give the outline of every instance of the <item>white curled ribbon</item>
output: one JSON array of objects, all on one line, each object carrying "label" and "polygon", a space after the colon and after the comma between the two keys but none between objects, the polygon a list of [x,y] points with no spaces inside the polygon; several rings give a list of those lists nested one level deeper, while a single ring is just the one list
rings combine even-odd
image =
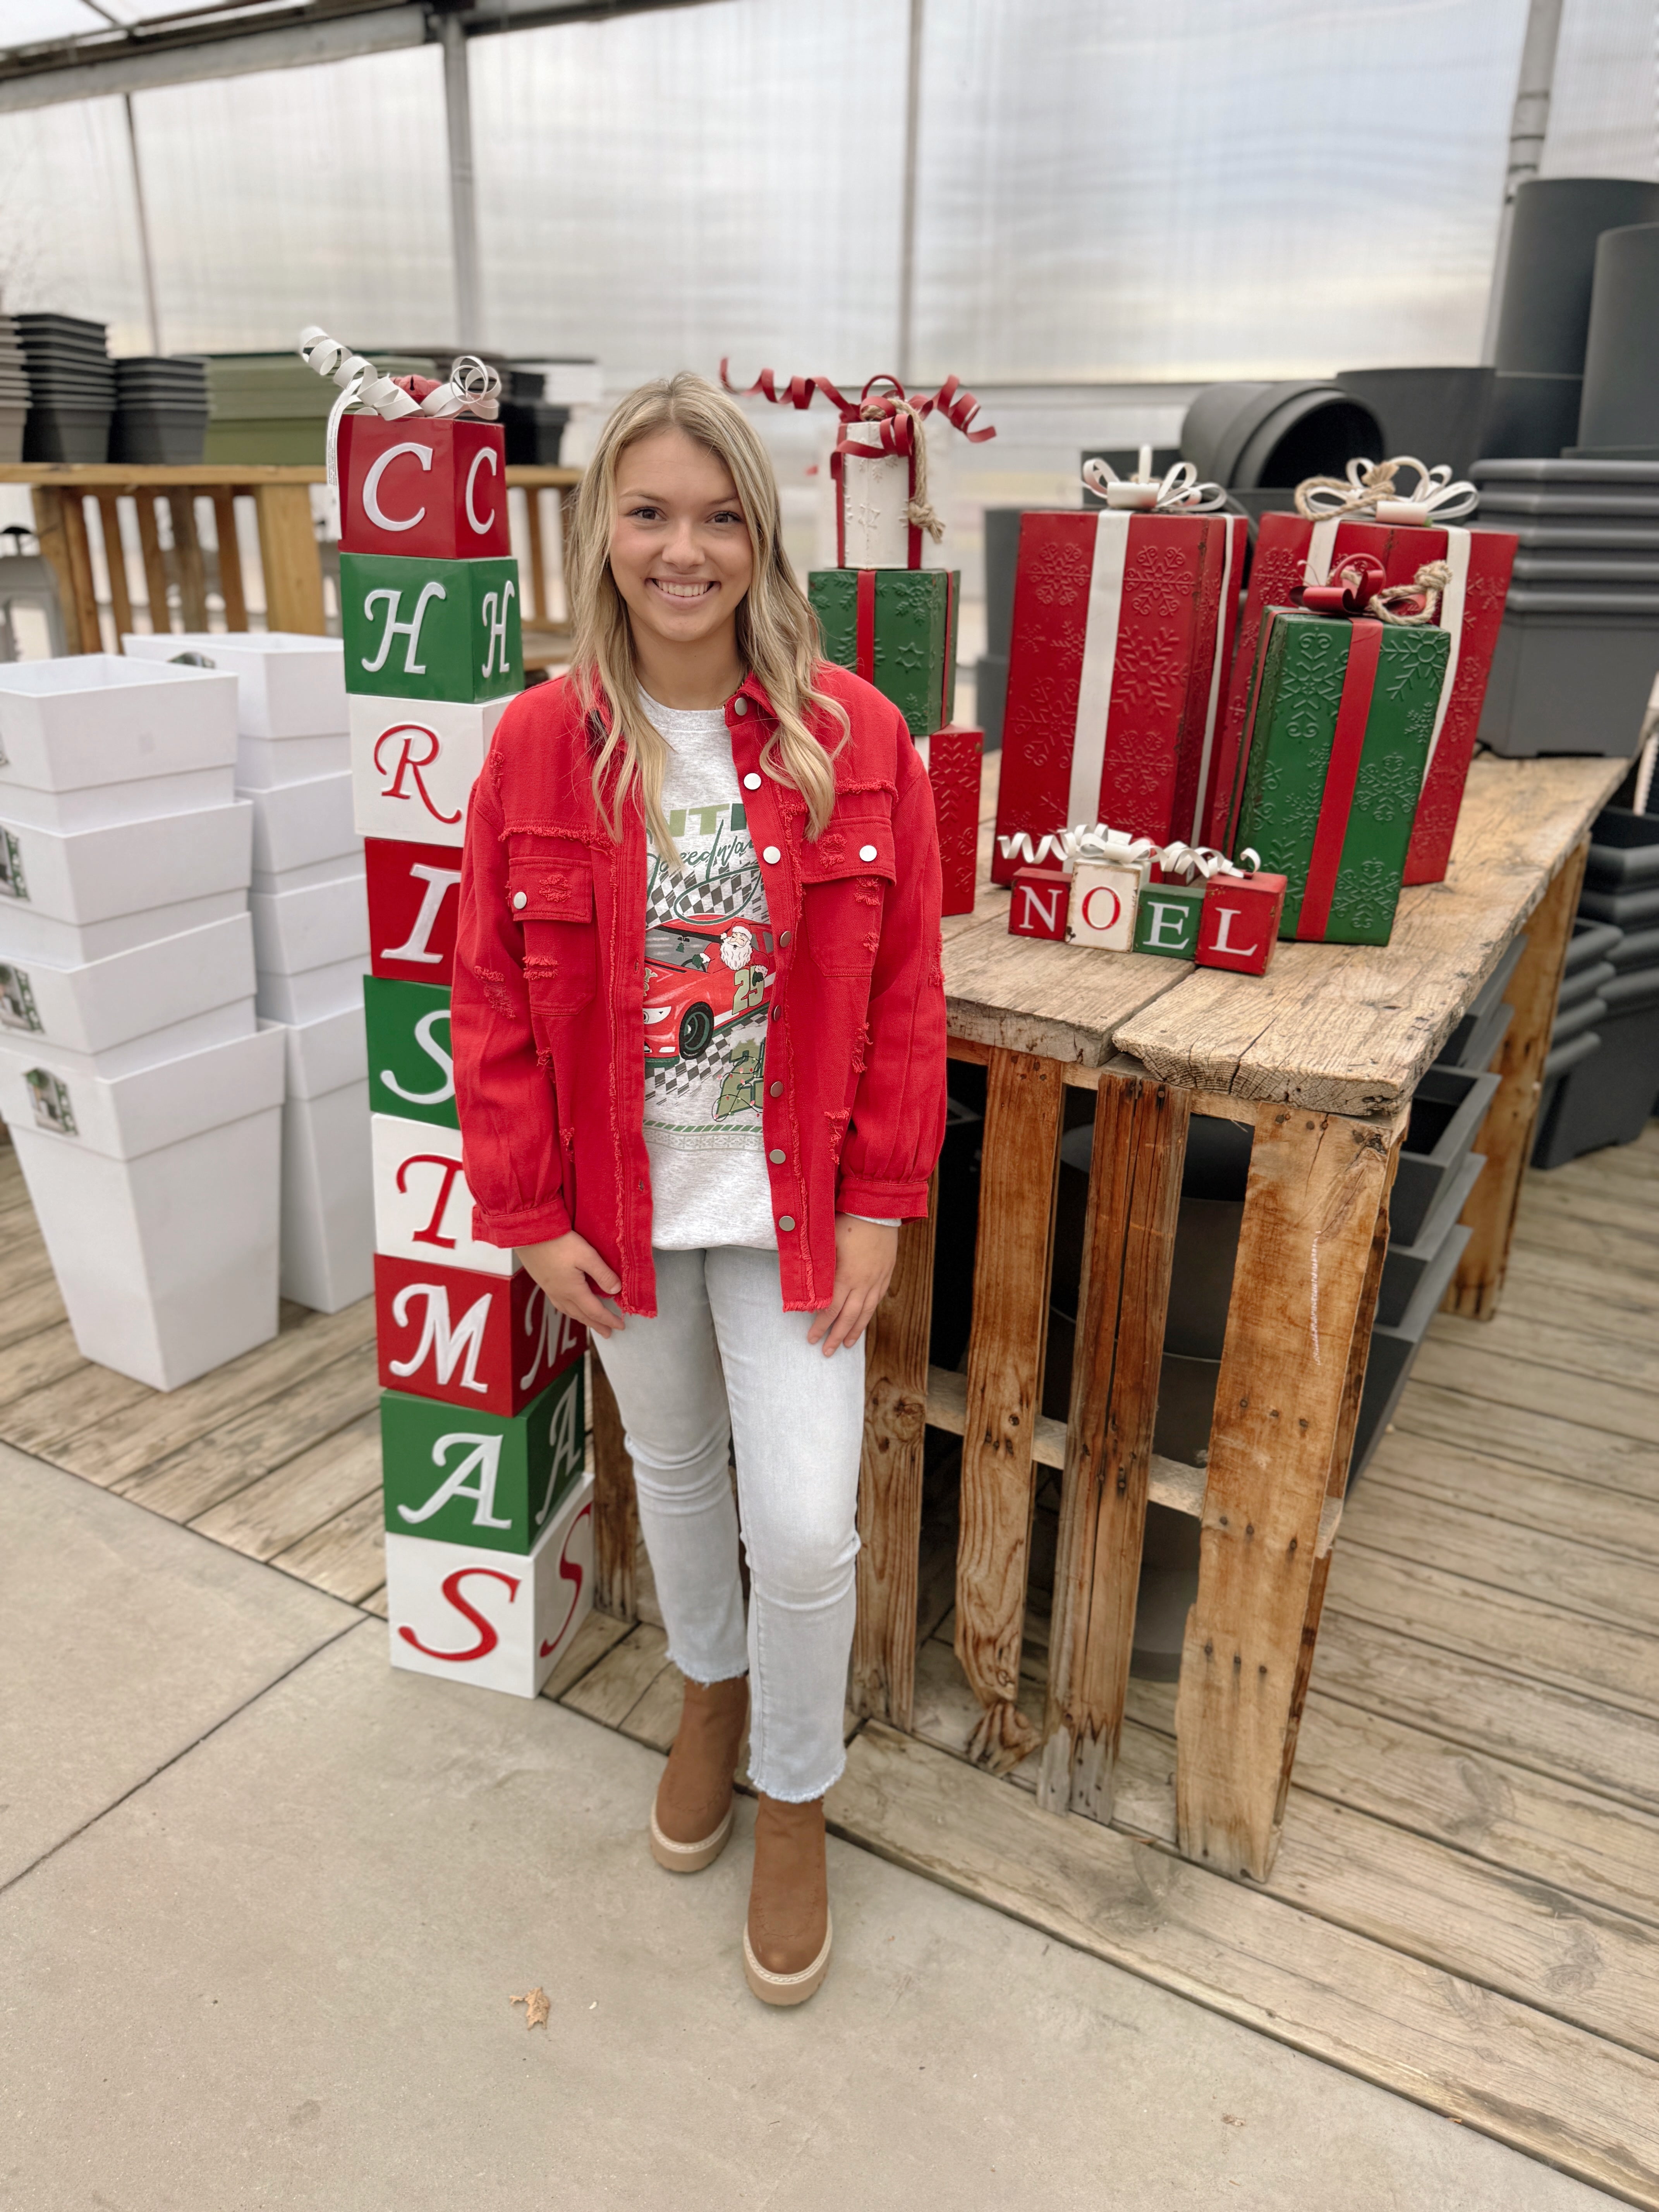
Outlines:
[{"label": "white curled ribbon", "polygon": [[[1473,513],[1480,500],[1477,488],[1468,481],[1453,481],[1449,464],[1430,469],[1414,456],[1402,455],[1376,463],[1364,458],[1349,460],[1343,477],[1314,477],[1297,486],[1293,500],[1297,515],[1316,520],[1372,518],[1383,524],[1445,525]],[[1415,471],[1415,481],[1407,488],[1396,487],[1396,477],[1402,469]]]},{"label": "white curled ribbon", "polygon": [[326,430],[327,483],[337,491],[337,445],[339,420],[354,407],[393,421],[417,414],[428,419],[445,419],[467,413],[483,421],[497,420],[501,385],[498,373],[475,356],[463,355],[454,359],[448,379],[418,401],[390,375],[382,374],[368,358],[353,353],[317,325],[301,331],[298,349],[301,361],[320,376],[336,382],[341,395],[331,410]]},{"label": "white curled ribbon", "polygon": [[1120,477],[1110,464],[1097,457],[1083,464],[1082,483],[1114,509],[1168,514],[1199,514],[1216,511],[1224,506],[1226,493],[1218,483],[1199,481],[1194,465],[1186,461],[1176,463],[1159,480],[1140,474],[1127,479]]},{"label": "white curled ribbon", "polygon": [[1135,838],[1103,824],[1078,823],[1054,833],[1047,833],[1034,840],[1027,831],[1000,836],[997,841],[1004,858],[1018,860],[1022,866],[1038,866],[1049,860],[1070,874],[1080,860],[1140,867],[1155,861],[1164,874],[1197,875],[1206,882],[1217,876],[1243,878],[1261,868],[1259,854],[1247,847],[1235,863],[1213,848],[1194,848],[1179,841],[1160,848],[1148,837]]}]

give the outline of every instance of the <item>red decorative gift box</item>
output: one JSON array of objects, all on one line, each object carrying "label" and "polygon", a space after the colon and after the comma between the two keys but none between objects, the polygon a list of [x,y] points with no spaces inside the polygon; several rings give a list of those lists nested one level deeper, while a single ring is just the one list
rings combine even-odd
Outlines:
[{"label": "red decorative gift box", "polygon": [[511,556],[502,431],[498,425],[468,419],[428,420],[417,416],[389,422],[373,415],[346,414],[339,422],[338,446],[342,551],[448,560]]},{"label": "red decorative gift box", "polygon": [[587,1331],[555,1309],[525,1269],[504,1277],[379,1254],[374,1257],[380,1380],[387,1389],[441,1400],[510,1418],[515,1416],[586,1351]]},{"label": "red decorative gift box", "polygon": [[933,733],[921,745],[933,796],[943,878],[943,915],[949,915],[971,912],[975,904],[983,739],[982,730],[952,725]]},{"label": "red decorative gift box", "polygon": [[460,853],[454,848],[378,838],[364,840],[372,972],[378,976],[448,987],[452,985],[460,876]]}]

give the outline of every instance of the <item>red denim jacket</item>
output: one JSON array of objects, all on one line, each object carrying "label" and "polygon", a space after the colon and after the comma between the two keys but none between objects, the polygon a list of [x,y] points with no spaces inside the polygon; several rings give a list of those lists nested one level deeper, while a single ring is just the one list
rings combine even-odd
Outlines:
[{"label": "red denim jacket", "polygon": [[[595,729],[568,682],[552,681],[521,695],[501,718],[472,796],[462,875],[452,1018],[455,1081],[476,1237],[498,1246],[529,1245],[577,1229],[618,1273],[624,1312],[655,1313],[648,1158],[643,1134],[647,840],[642,809],[630,801],[617,843],[592,794]],[[820,665],[816,682],[848,709],[851,736],[835,755],[836,807],[823,836],[809,841],[803,799],[761,769],[760,754],[774,725],[767,695],[751,677],[725,708],[777,951],[769,1018],[763,1122],[786,1310],[821,1310],[833,1292],[836,1211],[902,1219],[924,1215],[945,1116],[945,1017],[940,946],[941,874],[930,782],[900,714],[875,688],[841,667]],[[832,748],[840,732],[825,717],[815,733]]]}]

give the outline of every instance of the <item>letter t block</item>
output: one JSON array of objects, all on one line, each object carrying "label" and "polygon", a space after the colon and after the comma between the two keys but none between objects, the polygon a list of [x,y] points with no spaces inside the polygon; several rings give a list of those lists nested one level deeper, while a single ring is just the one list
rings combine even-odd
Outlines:
[{"label": "letter t block", "polygon": [[1030,866],[1018,869],[1013,876],[1008,926],[1010,933],[1034,938],[1059,940],[1065,938],[1071,881],[1062,868]]},{"label": "letter t block", "polygon": [[1138,907],[1133,945],[1138,951],[1180,959],[1193,959],[1196,954],[1206,887],[1158,884],[1142,890]]},{"label": "letter t block", "polygon": [[1256,975],[1266,973],[1277,939],[1287,882],[1282,874],[1257,873],[1245,878],[1215,876],[1206,884],[1197,948],[1198,964]]}]

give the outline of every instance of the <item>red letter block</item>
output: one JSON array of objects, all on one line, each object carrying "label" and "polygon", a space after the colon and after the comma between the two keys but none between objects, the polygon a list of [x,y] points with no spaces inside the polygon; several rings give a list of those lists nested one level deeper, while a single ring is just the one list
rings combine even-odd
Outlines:
[{"label": "red letter block", "polygon": [[372,971],[376,976],[415,981],[447,988],[452,986],[461,854],[454,848],[371,837],[364,842]]},{"label": "red letter block", "polygon": [[380,1378],[385,1388],[514,1418],[581,1354],[586,1343],[585,1328],[556,1311],[525,1269],[505,1278],[379,1254],[374,1259]]},{"label": "red letter block", "polygon": [[1280,874],[1257,873],[1248,878],[1214,876],[1206,884],[1196,957],[1198,964],[1256,975],[1265,974],[1277,940],[1287,879]]},{"label": "red letter block", "polygon": [[1070,878],[1060,868],[1024,866],[1014,872],[1008,927],[1011,933],[1056,940],[1065,938],[1070,896]]},{"label": "red letter block", "polygon": [[501,428],[464,417],[437,421],[411,415],[396,422],[349,412],[342,418],[338,445],[343,551],[447,559],[511,556]]}]

